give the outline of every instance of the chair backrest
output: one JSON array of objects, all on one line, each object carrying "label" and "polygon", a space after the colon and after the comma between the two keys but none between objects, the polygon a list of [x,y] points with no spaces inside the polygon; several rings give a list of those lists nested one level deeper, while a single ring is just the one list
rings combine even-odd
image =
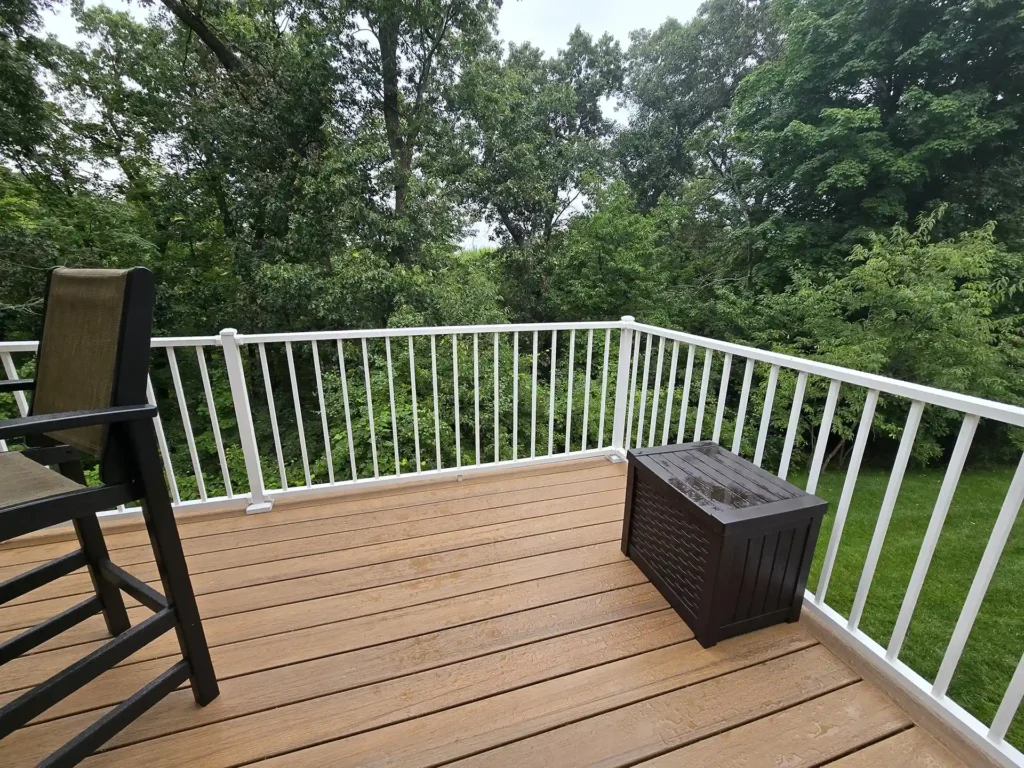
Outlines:
[{"label": "chair backrest", "polygon": [[[154,282],[152,272],[142,267],[123,270],[58,268],[50,271],[46,287],[43,324],[38,353],[32,413],[37,414],[84,410],[114,406],[145,404],[154,300]],[[49,437],[92,456],[100,461],[101,478],[106,482],[119,482],[131,475],[123,427],[103,425],[50,433]]]}]

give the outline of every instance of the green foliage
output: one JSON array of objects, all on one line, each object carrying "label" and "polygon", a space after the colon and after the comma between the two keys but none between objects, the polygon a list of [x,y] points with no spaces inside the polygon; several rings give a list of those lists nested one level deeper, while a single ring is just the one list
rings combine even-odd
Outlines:
[{"label": "green foliage", "polygon": [[[215,3],[196,9],[210,36],[159,2],[145,21],[101,6],[70,7],[85,40],[74,49],[42,36],[39,22],[49,0],[21,0],[0,13],[0,338],[34,336],[45,269],[55,264],[151,267],[158,276],[157,334],[212,335],[225,326],[249,332],[617,318],[621,315],[1012,402],[1022,401],[1024,280],[1020,254],[1024,201],[1024,32],[1018,3],[1007,0],[938,5],[912,0],[879,5],[850,0],[708,0],[691,20],[633,32],[628,48],[577,29],[555,55],[495,39],[496,2]],[[330,454],[338,478],[354,457],[359,477],[373,472],[363,349],[345,344],[355,456],[350,458],[337,348],[320,344],[321,389],[309,344],[294,344],[295,385],[312,474],[325,480]],[[395,427],[402,461],[409,462],[416,418],[423,433],[422,466],[436,460],[430,343],[416,343],[416,409],[405,340],[395,341]],[[288,482],[305,483],[291,375],[282,347],[270,344],[265,352]],[[177,361],[208,492],[221,490],[220,458],[196,360],[184,350]],[[524,415],[532,388],[532,337],[520,337],[519,405],[512,404],[512,337],[502,336],[499,354],[499,429],[505,446],[516,413],[520,448],[529,438]],[[394,452],[385,344],[375,339],[366,346],[379,471],[390,470]],[[207,348],[211,389],[234,485],[246,485],[220,351]],[[279,476],[267,390],[258,348],[243,348],[266,476]],[[152,374],[178,473],[193,470],[166,357],[158,352]],[[438,339],[438,418],[444,466],[455,462],[452,339]],[[473,349],[466,337],[459,344],[462,459],[475,461]],[[928,408],[915,455],[920,462],[942,462],[957,426],[950,416]],[[901,429],[907,404],[881,399],[870,455],[884,463]],[[860,413],[863,392],[843,388],[829,461],[841,464]],[[812,449],[826,384],[811,378],[797,438],[797,462]],[[781,375],[766,456],[776,461],[796,377]],[[551,338],[541,338],[538,352],[538,428],[546,448]],[[1002,462],[1021,446],[1021,438],[983,424],[986,461]],[[457,243],[474,220],[489,225],[501,247],[461,253]],[[555,370],[555,428],[565,430],[568,360],[560,354]],[[492,339],[480,339],[479,391],[493,397]],[[725,389],[724,433],[736,423],[737,371]],[[712,371],[704,434],[710,433],[721,373]],[[768,371],[754,370],[752,403],[764,397]],[[609,100],[617,99],[628,124],[616,125],[606,114]],[[575,391],[573,430],[581,428],[582,393]],[[574,374],[581,375],[586,351],[578,338]],[[741,438],[745,447],[757,437],[752,415]],[[195,480],[181,483],[186,497],[199,493]],[[324,448],[322,414],[330,427],[330,447]]]}]

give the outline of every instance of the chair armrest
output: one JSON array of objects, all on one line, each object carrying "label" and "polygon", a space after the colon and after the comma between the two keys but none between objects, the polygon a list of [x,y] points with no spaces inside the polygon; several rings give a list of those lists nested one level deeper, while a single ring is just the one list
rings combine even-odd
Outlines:
[{"label": "chair armrest", "polygon": [[36,382],[32,379],[5,379],[0,381],[0,393],[30,390],[34,389]]},{"label": "chair armrest", "polygon": [[43,414],[7,420],[0,420],[0,440],[96,425],[114,423],[156,417],[158,408],[149,404],[142,405],[121,406],[73,412]]}]

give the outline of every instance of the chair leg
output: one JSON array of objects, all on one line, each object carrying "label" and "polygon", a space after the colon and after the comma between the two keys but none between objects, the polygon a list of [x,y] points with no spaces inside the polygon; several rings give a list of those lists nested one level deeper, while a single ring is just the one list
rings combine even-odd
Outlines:
[{"label": "chair leg", "polygon": [[[74,519],[73,523],[80,546],[85,556],[88,570],[95,592],[99,599],[107,628],[111,635],[116,636],[128,630],[131,626],[120,589],[106,580],[99,569],[99,564],[109,559],[109,555],[97,516],[93,514]],[[85,479],[80,462],[76,461],[58,464],[61,474],[84,485]]]},{"label": "chair leg", "polygon": [[183,658],[188,662],[192,692],[197,703],[204,706],[219,695],[219,689],[197,605],[165,481],[158,451],[156,433],[152,421],[139,421],[131,425],[133,444],[142,486],[142,509],[166,597],[176,616],[176,630]]}]

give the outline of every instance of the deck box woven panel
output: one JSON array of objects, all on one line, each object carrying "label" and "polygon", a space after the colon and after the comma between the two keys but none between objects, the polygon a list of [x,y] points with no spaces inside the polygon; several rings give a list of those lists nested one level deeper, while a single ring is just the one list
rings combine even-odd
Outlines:
[{"label": "deck box woven panel", "polygon": [[734,455],[711,441],[630,451],[621,551],[630,557],[684,619],[703,647],[710,647],[723,639],[777,623],[798,620],[815,543],[827,503]]}]

